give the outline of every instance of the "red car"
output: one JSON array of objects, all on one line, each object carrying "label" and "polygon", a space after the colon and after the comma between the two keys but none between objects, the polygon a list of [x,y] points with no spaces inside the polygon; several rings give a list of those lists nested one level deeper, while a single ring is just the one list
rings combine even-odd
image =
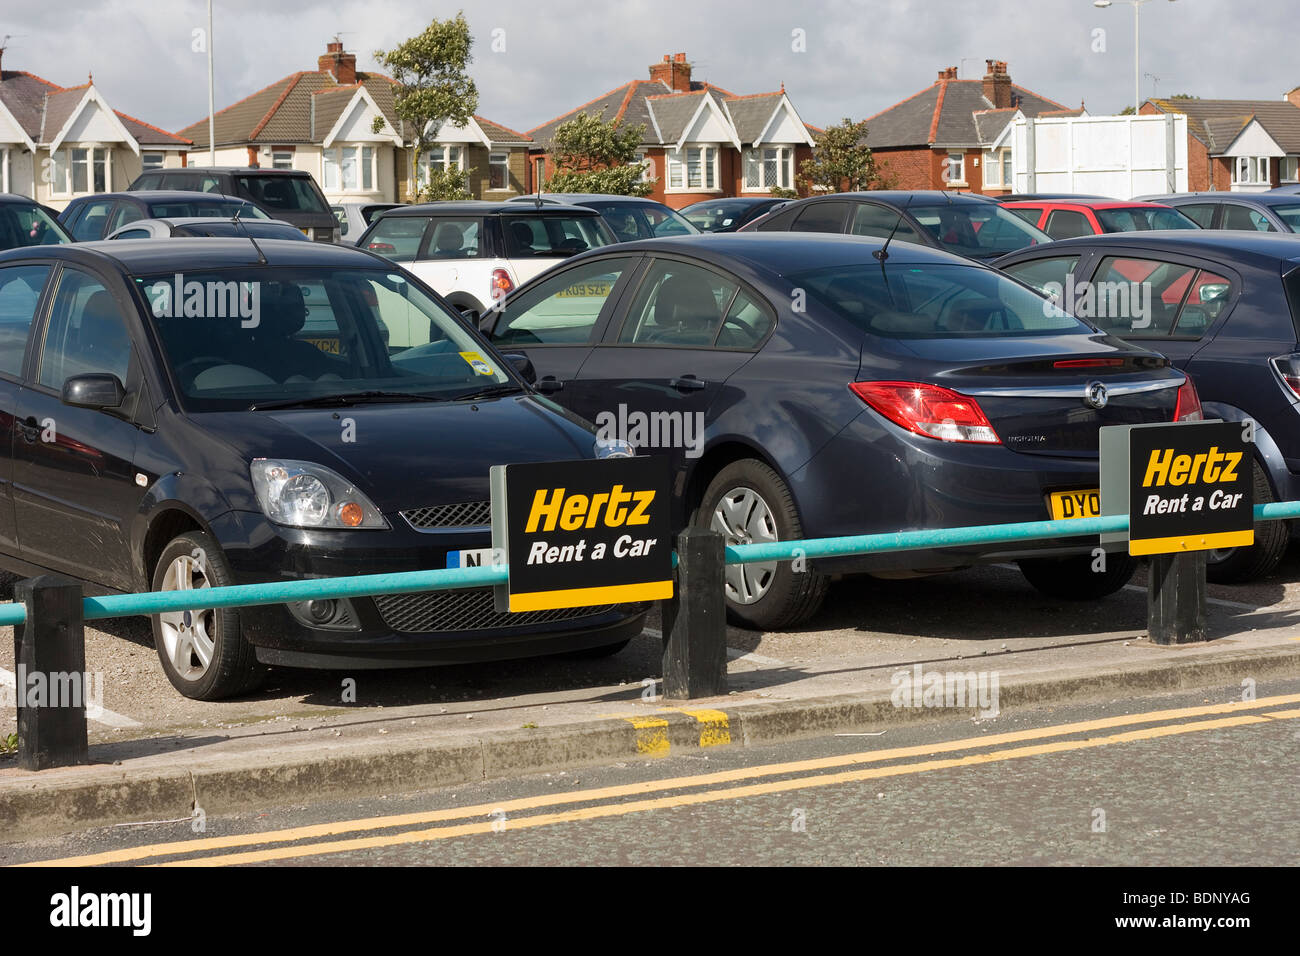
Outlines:
[{"label": "red car", "polygon": [[1002,203],[1003,207],[1044,231],[1054,240],[1107,233],[1170,229],[1194,229],[1200,227],[1187,216],[1170,206],[1147,202],[1108,200],[1027,200]]}]

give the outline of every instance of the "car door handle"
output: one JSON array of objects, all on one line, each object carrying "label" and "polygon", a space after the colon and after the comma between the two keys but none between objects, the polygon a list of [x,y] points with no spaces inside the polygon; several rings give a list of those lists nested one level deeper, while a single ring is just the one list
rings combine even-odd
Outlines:
[{"label": "car door handle", "polygon": [[19,423],[19,427],[21,428],[24,440],[30,443],[34,443],[37,439],[40,428],[39,424],[34,416],[29,416],[27,419]]},{"label": "car door handle", "polygon": [[689,374],[675,378],[670,381],[670,385],[674,388],[683,391],[701,390],[707,387],[707,382],[699,379],[695,376]]},{"label": "car door handle", "polygon": [[564,382],[555,378],[554,376],[546,376],[534,383],[534,389],[539,392],[545,394],[550,394],[562,390],[564,386]]}]

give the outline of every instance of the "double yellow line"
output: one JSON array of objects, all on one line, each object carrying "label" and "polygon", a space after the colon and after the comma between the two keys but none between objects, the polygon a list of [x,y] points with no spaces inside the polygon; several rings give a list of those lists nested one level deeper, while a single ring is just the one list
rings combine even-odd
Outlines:
[{"label": "double yellow line", "polygon": [[[1275,709],[1300,703],[1300,693],[1242,702],[1148,712],[928,744],[729,770],[725,771],[424,812],[352,820],[262,832],[170,842],[25,864],[29,866],[95,866],[185,856],[155,864],[163,866],[221,866],[260,863],[420,843],[505,830],[517,830],[806,789],[1136,742],[1186,734],[1300,718],[1300,708]],[[572,804],[594,805],[517,817],[510,816]],[[335,839],[343,835],[422,826],[399,832]],[[1102,736],[1077,737],[1121,727],[1139,728]],[[825,773],[840,768],[882,763],[887,765]],[[725,785],[769,777],[782,778],[733,786]],[[681,790],[693,791],[647,798],[648,794]],[[937,757],[967,750],[982,751],[956,757]],[[245,846],[259,849],[203,855],[211,851],[234,851]]]}]

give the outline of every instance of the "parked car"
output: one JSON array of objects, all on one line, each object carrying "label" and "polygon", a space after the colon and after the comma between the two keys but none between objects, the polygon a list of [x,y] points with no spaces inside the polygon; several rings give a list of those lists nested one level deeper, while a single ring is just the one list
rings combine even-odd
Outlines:
[{"label": "parked car", "polygon": [[1003,202],[1002,206],[1044,231],[1053,239],[1057,239],[1116,232],[1143,231],[1157,229],[1199,229],[1195,222],[1173,208],[1156,203],[1110,200],[1099,201],[1063,200],[1028,201]]},{"label": "parked car", "polygon": [[298,241],[310,241],[297,227],[285,221],[256,218],[172,217],[168,218],[138,220],[115,230],[105,238],[109,240],[184,237],[235,237],[244,236],[256,239],[286,239]]},{"label": "parked car", "polygon": [[598,213],[590,208],[544,203],[539,206],[477,201],[456,201],[403,206],[386,212],[375,220],[356,245],[399,263],[427,283],[457,309],[474,319],[484,315],[497,300],[524,282],[574,254],[616,241]]},{"label": "parked car", "polygon": [[1113,198],[1104,196],[1089,194],[1067,193],[1013,193],[987,197],[1001,203],[1027,201],[1104,201]]},{"label": "parked car", "polygon": [[[1047,519],[1061,494],[1097,489],[1098,426],[1112,423],[1168,421],[1196,415],[1195,389],[1164,357],[1106,334],[1056,309],[1037,293],[980,263],[919,245],[823,235],[743,233],[644,241],[587,252],[517,291],[490,318],[490,337],[499,350],[528,358],[537,389],[598,426],[620,421],[657,421],[656,437],[617,435],[650,451],[667,447],[675,460],[683,516],[738,543]],[[1108,594],[1125,584],[1134,568],[1127,556],[1112,555],[1103,574],[1089,572],[1094,537],[1019,544],[893,552],[817,561],[802,573],[787,563],[727,566],[727,602],[732,618],[751,627],[778,629],[805,621],[821,604],[829,574],[866,571],[886,577],[951,570],[982,562],[1018,560],[1031,583],[1052,594],[1081,598]],[[1086,386],[1101,382],[1110,402],[1089,405]]]},{"label": "parked car", "polygon": [[[1094,316],[1089,320],[1114,336],[1161,352],[1195,379],[1207,418],[1256,422],[1255,502],[1300,498],[1300,239],[1290,236],[1200,230],[1117,234],[1065,240],[1046,248],[1022,250],[994,263],[1006,273],[1039,289],[1059,294],[1066,288],[1075,288],[1077,297],[1092,289]],[[1246,581],[1269,573],[1282,557],[1289,541],[1285,522],[1264,522],[1255,526],[1255,544],[1250,548],[1208,552],[1209,579],[1220,582]]]},{"label": "parked car", "polygon": [[1047,235],[993,201],[983,197],[934,191],[872,191],[836,194],[789,202],[784,207],[745,227],[740,231],[824,233],[842,233],[893,240],[924,245],[984,261],[1026,246],[1051,241]]},{"label": "parked car", "polygon": [[397,207],[401,204],[390,203],[342,202],[331,205],[331,209],[338,223],[339,231],[339,241],[355,245],[377,214],[386,210]]},{"label": "parked car", "polygon": [[701,231],[678,211],[654,200],[642,197],[615,196],[604,194],[548,194],[522,196],[509,200],[514,203],[556,203],[580,206],[593,209],[600,213],[618,241],[622,242],[648,238],[697,234]]},{"label": "parked car", "polygon": [[52,210],[26,197],[7,193],[0,193],[0,250],[24,247],[73,242],[73,238],[59,222]]},{"label": "parked car", "polygon": [[[0,564],[20,574],[60,572],[107,591],[166,590],[456,566],[464,553],[489,548],[489,466],[500,463],[593,458],[601,452],[591,428],[537,399],[504,359],[418,280],[401,274],[381,258],[348,247],[282,240],[260,241],[261,263],[242,238],[74,244],[0,253],[0,409],[15,431],[6,446]],[[172,684],[189,698],[213,699],[244,693],[262,678],[266,665],[348,668],[498,660],[573,650],[614,651],[641,630],[645,605],[497,614],[490,587],[154,615],[153,632],[161,663]],[[222,296],[200,316],[170,297],[182,279]],[[407,347],[384,348],[381,325],[407,328]]]},{"label": "parked car", "polygon": [[1205,229],[1269,232],[1300,232],[1300,196],[1269,192],[1261,193],[1211,192],[1142,197],[1147,200],[1174,207]]},{"label": "parked car", "polygon": [[681,209],[680,213],[702,232],[733,232],[752,221],[786,204],[789,200],[763,196],[759,197],[740,197],[706,200],[691,204]]},{"label": "parked car", "polygon": [[1300,195],[1300,183],[1285,183],[1267,191],[1268,194],[1277,195]]},{"label": "parked car", "polygon": [[315,241],[333,242],[338,234],[338,224],[324,196],[312,175],[304,170],[273,169],[257,167],[210,167],[190,166],[178,169],[151,170],[143,173],[127,188],[131,191],[161,189],[195,191],[241,198],[257,205],[268,217],[289,221]]},{"label": "parked car", "polygon": [[125,225],[141,220],[178,217],[197,218],[203,217],[228,218],[237,214],[244,219],[269,219],[263,211],[248,201],[219,195],[200,195],[187,191],[165,190],[97,194],[73,199],[60,215],[59,221],[77,241],[91,241],[101,239]]}]

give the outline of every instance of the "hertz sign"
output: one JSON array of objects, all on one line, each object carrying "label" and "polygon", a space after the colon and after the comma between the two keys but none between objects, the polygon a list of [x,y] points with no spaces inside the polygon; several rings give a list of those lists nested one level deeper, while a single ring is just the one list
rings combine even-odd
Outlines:
[{"label": "hertz sign", "polygon": [[526,463],[492,467],[493,546],[503,550],[510,569],[508,586],[497,591],[497,609],[515,612],[658,600],[672,597],[672,546],[669,461],[662,457],[633,457],[591,461]]},{"label": "hertz sign", "polygon": [[[1124,508],[1113,508],[1111,500],[1122,485],[1126,491],[1129,518],[1128,551],[1135,556],[1250,546],[1253,542],[1253,434],[1252,423],[1202,422],[1144,426],[1120,426],[1115,430],[1126,434],[1106,436],[1112,429],[1102,429],[1102,480],[1103,510],[1107,513],[1123,513]],[[1115,476],[1114,459],[1119,456],[1116,438],[1127,437],[1126,477]]]}]

